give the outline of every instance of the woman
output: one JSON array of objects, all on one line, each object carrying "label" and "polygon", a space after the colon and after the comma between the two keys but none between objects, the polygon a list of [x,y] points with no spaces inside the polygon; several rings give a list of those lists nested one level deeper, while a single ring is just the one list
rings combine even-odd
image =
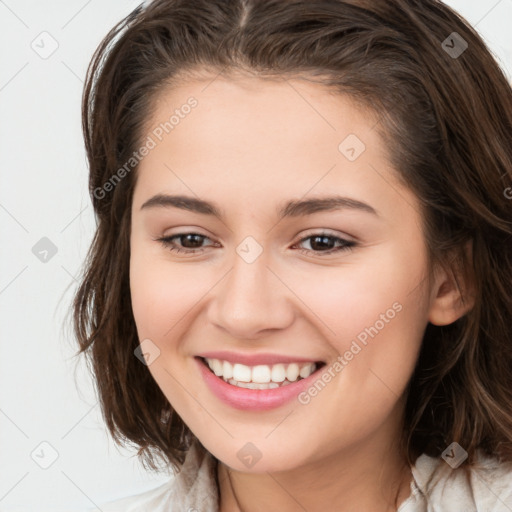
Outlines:
[{"label": "woman", "polygon": [[135,10],[106,36],[91,62],[83,99],[83,125],[90,168],[90,190],[98,224],[75,305],[75,329],[81,349],[91,360],[108,429],[117,441],[135,443],[146,466],[175,468],[177,476],[158,489],[101,507],[103,511],[190,510],[231,512],[349,510],[395,511],[512,509],[512,348],[509,331],[512,320],[512,210],[508,190],[512,183],[512,90],[476,31],[441,2],[404,0],[254,1],[156,0]]}]

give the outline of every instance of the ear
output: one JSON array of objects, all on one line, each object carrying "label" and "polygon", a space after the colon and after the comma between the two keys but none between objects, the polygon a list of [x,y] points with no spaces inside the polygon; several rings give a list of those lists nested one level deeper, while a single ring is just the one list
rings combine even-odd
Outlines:
[{"label": "ear", "polygon": [[473,308],[475,301],[474,292],[474,288],[472,284],[472,242],[468,241],[465,245],[450,261],[446,266],[438,265],[434,273],[434,282],[432,290],[432,298],[428,318],[431,323],[439,326],[448,325],[454,322],[463,316]]}]

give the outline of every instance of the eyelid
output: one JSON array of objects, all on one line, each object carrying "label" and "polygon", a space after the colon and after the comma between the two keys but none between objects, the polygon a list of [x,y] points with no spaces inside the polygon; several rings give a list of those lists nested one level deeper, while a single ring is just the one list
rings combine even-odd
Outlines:
[{"label": "eyelid", "polygon": [[[178,235],[195,234],[207,237],[212,239],[213,236],[209,231],[197,226],[191,225],[178,225],[174,227],[169,227],[161,232],[164,234],[160,236],[166,238],[173,236]],[[161,238],[159,236],[154,238]]]},{"label": "eyelid", "polygon": [[[295,239],[294,245],[311,236],[330,236],[336,238],[340,238],[344,239],[348,242],[357,242],[356,238],[343,232],[341,233],[328,228],[311,228],[303,232],[302,231],[300,236],[294,237]],[[182,236],[192,234],[198,235],[209,239],[213,241],[213,237],[209,234],[201,233],[201,228],[191,227],[185,226],[175,233],[171,233],[152,237],[152,241],[157,241],[162,239],[176,237],[180,235]]]},{"label": "eyelid", "polygon": [[344,252],[349,251],[358,246],[358,242],[344,235],[340,235],[330,232],[330,230],[320,229],[303,235],[299,240],[292,245],[292,248],[304,242],[317,237],[326,237],[335,240],[335,245],[341,243],[341,246],[336,247],[323,251],[316,251],[312,249],[297,249],[301,254],[312,255],[325,258],[332,255],[337,256],[341,256]]},{"label": "eyelid", "polygon": [[336,238],[340,238],[344,239],[348,242],[352,242],[356,243],[358,239],[344,232],[337,231],[327,228],[310,228],[305,231],[301,232],[300,237],[296,240],[299,242],[306,238],[313,236],[328,236]]},{"label": "eyelid", "polygon": [[[199,232],[183,230],[177,233],[168,235],[154,239],[153,240],[158,241],[170,252],[192,256],[202,254],[207,247],[218,245],[212,238]],[[327,237],[335,240],[335,244],[342,244],[324,251],[320,250],[297,248],[298,252],[309,256],[324,257],[332,255],[340,255],[345,252],[351,250],[359,245],[356,241],[349,239],[352,237],[339,236],[326,229],[317,228],[312,230],[309,234],[303,232],[303,236],[292,245],[292,249],[303,242],[318,237]],[[172,240],[176,238],[184,237],[188,235],[196,235],[204,239],[213,242],[205,247],[193,248],[182,248]]]}]

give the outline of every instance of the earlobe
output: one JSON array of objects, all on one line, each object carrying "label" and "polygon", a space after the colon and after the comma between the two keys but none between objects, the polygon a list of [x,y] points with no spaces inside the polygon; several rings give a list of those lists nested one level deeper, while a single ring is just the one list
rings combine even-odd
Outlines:
[{"label": "earlobe", "polygon": [[[462,260],[457,257],[449,269],[439,267],[436,272],[435,283],[432,292],[433,297],[430,308],[428,319],[430,323],[440,326],[451,324],[469,312],[474,306],[475,300],[473,288],[470,284],[469,271],[472,267],[471,262],[472,245],[469,241],[464,248],[466,258]],[[466,264],[470,268],[463,268]]]}]

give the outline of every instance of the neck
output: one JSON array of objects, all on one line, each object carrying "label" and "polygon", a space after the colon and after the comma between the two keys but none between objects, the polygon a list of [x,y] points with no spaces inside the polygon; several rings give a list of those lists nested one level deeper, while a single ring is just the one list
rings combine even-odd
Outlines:
[{"label": "neck", "polygon": [[266,512],[270,510],[279,510],[283,512],[295,512],[300,509],[310,512],[323,512],[327,510],[335,510],[339,512],[352,512],[362,510],[371,510],[377,512],[394,512],[409,495],[412,476],[410,469],[400,455],[397,446],[388,446],[379,450],[374,443],[367,443],[365,447],[359,446],[332,453],[328,456],[287,471],[257,473],[245,473],[233,470],[219,461],[218,476],[220,495],[220,512]]}]

